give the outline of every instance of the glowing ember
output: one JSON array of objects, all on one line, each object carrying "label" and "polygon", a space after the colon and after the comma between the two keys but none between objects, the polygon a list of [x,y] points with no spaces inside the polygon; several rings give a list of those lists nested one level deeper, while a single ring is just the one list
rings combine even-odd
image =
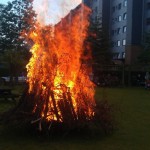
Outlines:
[{"label": "glowing ember", "polygon": [[73,10],[59,23],[55,27],[49,26],[41,26],[38,24],[35,31],[31,33],[30,37],[35,43],[31,50],[32,56],[27,66],[28,74],[29,90],[29,94],[35,95],[34,100],[36,104],[32,112],[40,115],[38,116],[44,118],[48,121],[55,120],[59,122],[64,122],[67,120],[90,120],[94,115],[95,102],[94,97],[94,84],[90,81],[89,76],[92,70],[88,62],[91,58],[88,48],[85,57],[85,48],[83,48],[84,42],[87,36],[87,29],[89,25],[88,18],[91,10],[82,4]]}]

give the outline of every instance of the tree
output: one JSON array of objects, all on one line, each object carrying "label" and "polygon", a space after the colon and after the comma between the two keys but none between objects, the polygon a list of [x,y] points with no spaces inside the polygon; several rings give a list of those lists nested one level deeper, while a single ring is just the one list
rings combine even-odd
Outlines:
[{"label": "tree", "polygon": [[11,73],[12,76],[16,76],[19,71],[22,70],[25,65],[23,62],[28,58],[29,52],[29,46],[26,40],[26,36],[30,30],[34,28],[34,25],[36,21],[36,15],[32,4],[33,0],[12,0],[14,1],[10,2],[6,5],[0,5],[0,21],[1,19],[0,25],[1,29],[0,36],[0,43],[2,58],[2,60],[7,62],[9,65]]},{"label": "tree", "polygon": [[143,43],[143,50],[141,54],[138,59],[140,63],[147,65],[150,65],[150,32],[148,33],[147,33],[145,37],[145,41]]},{"label": "tree", "polygon": [[10,2],[5,6],[4,7],[1,14],[1,31],[0,35],[1,39],[0,38],[0,43],[2,50],[10,49],[17,50],[22,50],[27,47],[24,36],[20,35],[22,34],[22,32],[28,33],[30,29],[34,27],[35,19],[36,16],[34,10],[33,12],[32,0],[15,0],[10,3]]},{"label": "tree", "polygon": [[107,36],[103,30],[103,29],[99,23],[92,23],[91,21],[91,24],[89,28],[89,31],[90,35],[88,39],[88,40],[90,43],[92,50],[92,54],[94,63],[99,65],[102,66],[100,65],[105,65],[110,64],[111,60],[111,56],[109,40]]}]

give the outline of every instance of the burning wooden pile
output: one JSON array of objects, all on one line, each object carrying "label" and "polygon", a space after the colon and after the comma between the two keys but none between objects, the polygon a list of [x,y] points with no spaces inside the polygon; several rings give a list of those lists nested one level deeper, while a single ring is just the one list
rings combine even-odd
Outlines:
[{"label": "burning wooden pile", "polygon": [[[49,126],[53,123],[63,124],[68,127],[71,127],[83,124],[94,120],[96,115],[96,105],[94,97],[94,85],[91,81],[89,77],[92,71],[91,64],[91,51],[87,43],[85,44],[85,40],[88,36],[87,32],[89,24],[89,19],[90,9],[82,4],[72,11],[59,23],[55,27],[51,26],[43,26],[37,25],[36,30],[30,34],[30,38],[33,40],[34,44],[31,50],[32,56],[27,66],[28,76],[28,86],[27,90],[22,97],[14,113],[20,114],[19,117],[25,120],[27,120],[33,124],[39,124],[39,129],[42,130],[42,122],[46,122]],[[26,115],[22,118],[21,112]]]}]

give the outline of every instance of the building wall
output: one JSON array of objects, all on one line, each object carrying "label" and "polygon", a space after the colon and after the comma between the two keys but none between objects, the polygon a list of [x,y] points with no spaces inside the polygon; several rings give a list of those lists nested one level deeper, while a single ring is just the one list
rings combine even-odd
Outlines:
[{"label": "building wall", "polygon": [[93,22],[93,23],[97,23],[101,24],[102,22],[102,4],[103,0],[83,0],[84,3],[92,9],[92,13],[91,18]]},{"label": "building wall", "polygon": [[131,44],[134,45],[141,45],[142,41],[142,27],[143,21],[142,23],[143,19],[142,20],[143,15],[142,17],[143,13],[142,15],[143,9],[143,5],[142,7],[143,3],[142,0],[133,0],[132,15],[132,35]]},{"label": "building wall", "polygon": [[143,0],[143,10],[144,8],[143,17],[143,35],[145,32],[149,32],[150,30],[150,0]]},{"label": "building wall", "polygon": [[127,5],[125,5],[125,1],[123,0],[114,0],[110,2],[110,30],[110,38],[112,42],[112,52],[114,53],[113,58],[116,59],[121,59],[125,57],[125,48],[126,42],[127,32],[125,28],[127,28]]},{"label": "building wall", "polygon": [[112,0],[103,0],[102,3],[102,24],[104,32],[109,36],[109,31],[110,21],[109,17],[110,19],[110,1]]},{"label": "building wall", "polygon": [[[141,45],[143,41],[143,36],[145,32],[150,31],[150,0],[84,0],[86,1],[90,1],[90,7],[91,7],[93,11],[93,16],[92,14],[93,19],[95,18],[97,14],[95,10],[95,9],[99,8],[98,15],[99,13],[102,18],[102,27],[103,25],[105,31],[109,33],[109,36],[112,43],[112,45],[111,49],[114,55],[113,54],[113,59],[125,59],[129,65],[129,63],[131,63],[135,62],[141,50]],[[96,6],[99,5],[101,6]]]},{"label": "building wall", "polygon": [[110,3],[110,21],[109,32],[110,38],[112,42],[112,47],[111,49],[113,53],[113,59],[125,59],[125,62],[129,64],[135,62],[140,52],[138,51],[141,51],[142,35],[143,30],[142,29],[142,22],[143,18],[142,14],[143,10],[143,0],[111,0]]},{"label": "building wall", "polygon": [[142,39],[143,43],[144,43],[146,37],[146,33],[150,33],[150,0],[143,0],[143,11],[144,9],[143,14],[143,19],[142,17],[143,21],[143,28],[142,32],[143,36]]},{"label": "building wall", "polygon": [[125,60],[126,64],[132,64],[136,62],[138,57],[140,54],[142,50],[142,46],[141,48],[142,42],[142,38],[143,28],[142,30],[143,24],[143,1],[141,0],[128,0],[127,13],[127,31],[126,38],[127,40],[125,50]]},{"label": "building wall", "polygon": [[131,64],[135,64],[133,63],[137,62],[139,54],[141,54],[142,48],[138,45],[127,45],[125,51],[126,55],[125,60],[125,64],[129,64],[127,65]]}]

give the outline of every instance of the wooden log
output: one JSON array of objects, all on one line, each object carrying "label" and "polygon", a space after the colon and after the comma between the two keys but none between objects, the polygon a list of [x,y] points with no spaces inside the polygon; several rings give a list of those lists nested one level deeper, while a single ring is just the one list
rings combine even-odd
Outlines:
[{"label": "wooden log", "polygon": [[74,117],[73,116],[74,120],[77,120],[77,116],[75,111],[74,108],[71,96],[71,93],[69,92],[67,92],[68,102],[69,100],[71,110]]},{"label": "wooden log", "polygon": [[56,101],[55,100],[53,91],[50,91],[50,97],[51,97],[54,109],[54,113],[56,116],[58,123],[60,121],[60,117],[58,113],[58,111],[56,105]]}]

